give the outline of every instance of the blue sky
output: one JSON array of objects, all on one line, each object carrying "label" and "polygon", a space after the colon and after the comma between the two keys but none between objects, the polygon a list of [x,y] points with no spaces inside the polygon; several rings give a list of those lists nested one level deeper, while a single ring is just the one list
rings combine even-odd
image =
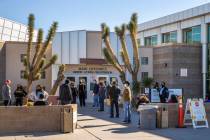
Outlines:
[{"label": "blue sky", "polygon": [[27,18],[29,13],[34,13],[36,18],[36,28],[42,28],[46,31],[52,22],[53,21],[59,21],[59,26],[58,31],[77,30],[87,29],[88,30],[100,30],[100,23],[105,22],[113,29],[117,25],[128,22],[132,13],[136,11],[139,15],[139,23],[140,23],[163,16],[176,12],[197,6],[205,3],[210,2],[210,0],[0,0],[0,17],[3,17],[20,22],[27,25]]}]

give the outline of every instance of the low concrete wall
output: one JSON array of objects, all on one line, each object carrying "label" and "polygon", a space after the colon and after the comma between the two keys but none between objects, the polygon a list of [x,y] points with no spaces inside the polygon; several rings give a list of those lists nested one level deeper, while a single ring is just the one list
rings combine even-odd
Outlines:
[{"label": "low concrete wall", "polygon": [[[168,109],[168,124],[169,128],[173,128],[177,126],[178,124],[178,104],[175,103],[174,105],[174,103],[168,104],[156,103],[158,104],[151,104],[153,105],[157,105],[159,107],[166,108],[167,111]],[[206,113],[209,124],[210,124],[210,103],[205,103],[205,105]],[[185,106],[184,104],[184,108],[185,110]]]},{"label": "low concrete wall", "polygon": [[72,122],[76,119],[74,118],[73,117],[73,111],[74,113],[76,109],[77,111],[77,106],[75,105],[68,105],[64,106],[47,106],[19,107],[12,107],[14,106],[6,107],[0,107],[0,132],[41,132],[48,131],[63,132],[73,132],[75,127],[76,122]]}]

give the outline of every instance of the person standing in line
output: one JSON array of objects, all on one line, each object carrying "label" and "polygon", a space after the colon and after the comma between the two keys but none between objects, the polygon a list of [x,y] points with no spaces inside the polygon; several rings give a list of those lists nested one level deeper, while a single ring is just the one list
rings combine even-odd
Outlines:
[{"label": "person standing in line", "polygon": [[110,87],[111,87],[109,83],[106,82],[108,81],[104,81],[105,87],[105,97],[108,98],[109,98],[109,93]]},{"label": "person standing in line", "polygon": [[83,82],[82,80],[81,80],[78,87],[79,93],[79,95],[80,107],[84,106],[85,108],[86,102],[85,104],[86,94],[86,86]]},{"label": "person standing in line", "polygon": [[119,108],[118,101],[120,93],[120,89],[118,87],[117,89],[116,83],[117,82],[113,81],[112,86],[109,91],[109,96],[111,107],[110,114],[110,118],[113,118],[114,116],[114,108],[115,106],[116,114],[116,118],[119,118]]},{"label": "person standing in line", "polygon": [[71,88],[73,100],[72,99],[72,104],[76,104],[76,101],[78,94],[77,88],[75,86],[73,82],[71,82],[70,86]]},{"label": "person standing in line", "polygon": [[130,87],[130,83],[127,81],[125,81],[124,86],[123,96],[124,106],[124,121],[122,122],[126,123],[130,123],[131,121],[131,104],[132,96]]},{"label": "person standing in line", "polygon": [[105,88],[103,82],[100,82],[99,85],[99,107],[100,107],[98,111],[104,111],[104,106],[105,92]]},{"label": "person standing in line", "polygon": [[159,93],[160,90],[159,83],[157,82],[155,82],[153,89],[156,89]]},{"label": "person standing in line", "polygon": [[167,87],[166,86],[165,82],[162,82],[161,85],[160,92],[160,96],[159,94],[161,103],[166,103],[168,99],[169,95],[169,92]]},{"label": "person standing in line", "polygon": [[11,85],[11,80],[6,80],[5,83],[2,88],[2,96],[4,104],[4,106],[7,106],[11,104],[11,90],[10,83]]},{"label": "person standing in line", "polygon": [[72,94],[71,90],[69,86],[69,80],[65,80],[65,83],[60,86],[59,91],[59,99],[61,103],[61,105],[71,104],[72,98]]},{"label": "person standing in line", "polygon": [[23,99],[27,94],[23,88],[23,86],[19,84],[18,83],[17,88],[14,93],[14,94],[16,101],[16,106],[22,106],[23,104]]},{"label": "person standing in line", "polygon": [[99,86],[96,80],[94,80],[94,84],[93,95],[93,107],[98,107],[99,105],[99,95],[98,94],[99,90]]}]

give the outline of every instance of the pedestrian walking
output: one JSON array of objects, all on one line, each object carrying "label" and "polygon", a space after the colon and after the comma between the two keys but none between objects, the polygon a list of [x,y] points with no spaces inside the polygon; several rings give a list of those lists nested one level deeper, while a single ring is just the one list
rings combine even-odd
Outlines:
[{"label": "pedestrian walking", "polygon": [[100,82],[99,85],[99,107],[100,107],[98,111],[104,111],[104,106],[105,92],[105,88],[103,82]]},{"label": "pedestrian walking", "polygon": [[76,104],[76,100],[78,95],[77,87],[76,89],[74,82],[71,82],[70,86],[72,93],[73,101],[72,99],[72,104]]},{"label": "pedestrian walking", "polygon": [[6,80],[5,83],[2,88],[2,96],[4,104],[4,106],[7,106],[11,104],[11,90],[10,83],[11,85],[11,80]]},{"label": "pedestrian walking", "polygon": [[169,92],[167,87],[166,86],[165,82],[162,82],[161,84],[160,93],[159,94],[161,103],[166,103],[167,101],[169,96]]},{"label": "pedestrian walking", "polygon": [[93,93],[93,107],[98,107],[99,105],[99,95],[98,94],[99,90],[99,86],[96,80],[94,80],[94,84]]},{"label": "pedestrian walking", "polygon": [[61,105],[71,104],[72,98],[72,94],[69,84],[69,80],[65,80],[64,84],[61,85],[59,89],[59,98]]},{"label": "pedestrian walking", "polygon": [[82,80],[81,80],[78,87],[79,93],[79,94],[80,107],[84,107],[83,106],[85,107],[86,103],[85,104],[86,94],[86,86]]},{"label": "pedestrian walking", "polygon": [[123,96],[124,106],[124,121],[122,122],[126,123],[130,123],[131,121],[131,104],[132,96],[130,87],[130,83],[127,81],[125,81],[124,86]]},{"label": "pedestrian walking", "polygon": [[18,84],[16,90],[14,92],[15,99],[16,101],[15,102],[16,106],[22,106],[23,104],[23,99],[27,94],[22,85]]},{"label": "pedestrian walking", "polygon": [[116,116],[114,117],[119,118],[119,108],[118,101],[120,93],[120,89],[116,86],[116,82],[114,80],[112,83],[112,87],[110,88],[109,95],[110,102],[111,106],[110,113],[110,118],[113,118],[114,116],[114,106],[116,111]]}]

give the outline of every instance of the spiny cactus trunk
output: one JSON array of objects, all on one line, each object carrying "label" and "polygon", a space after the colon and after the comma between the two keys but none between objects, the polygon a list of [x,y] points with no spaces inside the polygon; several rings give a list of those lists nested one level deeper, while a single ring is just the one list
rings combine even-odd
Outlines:
[{"label": "spiny cactus trunk", "polygon": [[57,89],[62,81],[63,81],[65,77],[64,74],[65,69],[65,65],[61,65],[59,68],[58,74],[57,75],[57,79],[54,84],[53,87],[50,92],[50,95],[55,95],[57,90]]},{"label": "spiny cactus trunk", "polygon": [[29,95],[32,91],[32,83],[33,81],[32,80],[28,80],[27,83],[27,85],[26,90]]}]

